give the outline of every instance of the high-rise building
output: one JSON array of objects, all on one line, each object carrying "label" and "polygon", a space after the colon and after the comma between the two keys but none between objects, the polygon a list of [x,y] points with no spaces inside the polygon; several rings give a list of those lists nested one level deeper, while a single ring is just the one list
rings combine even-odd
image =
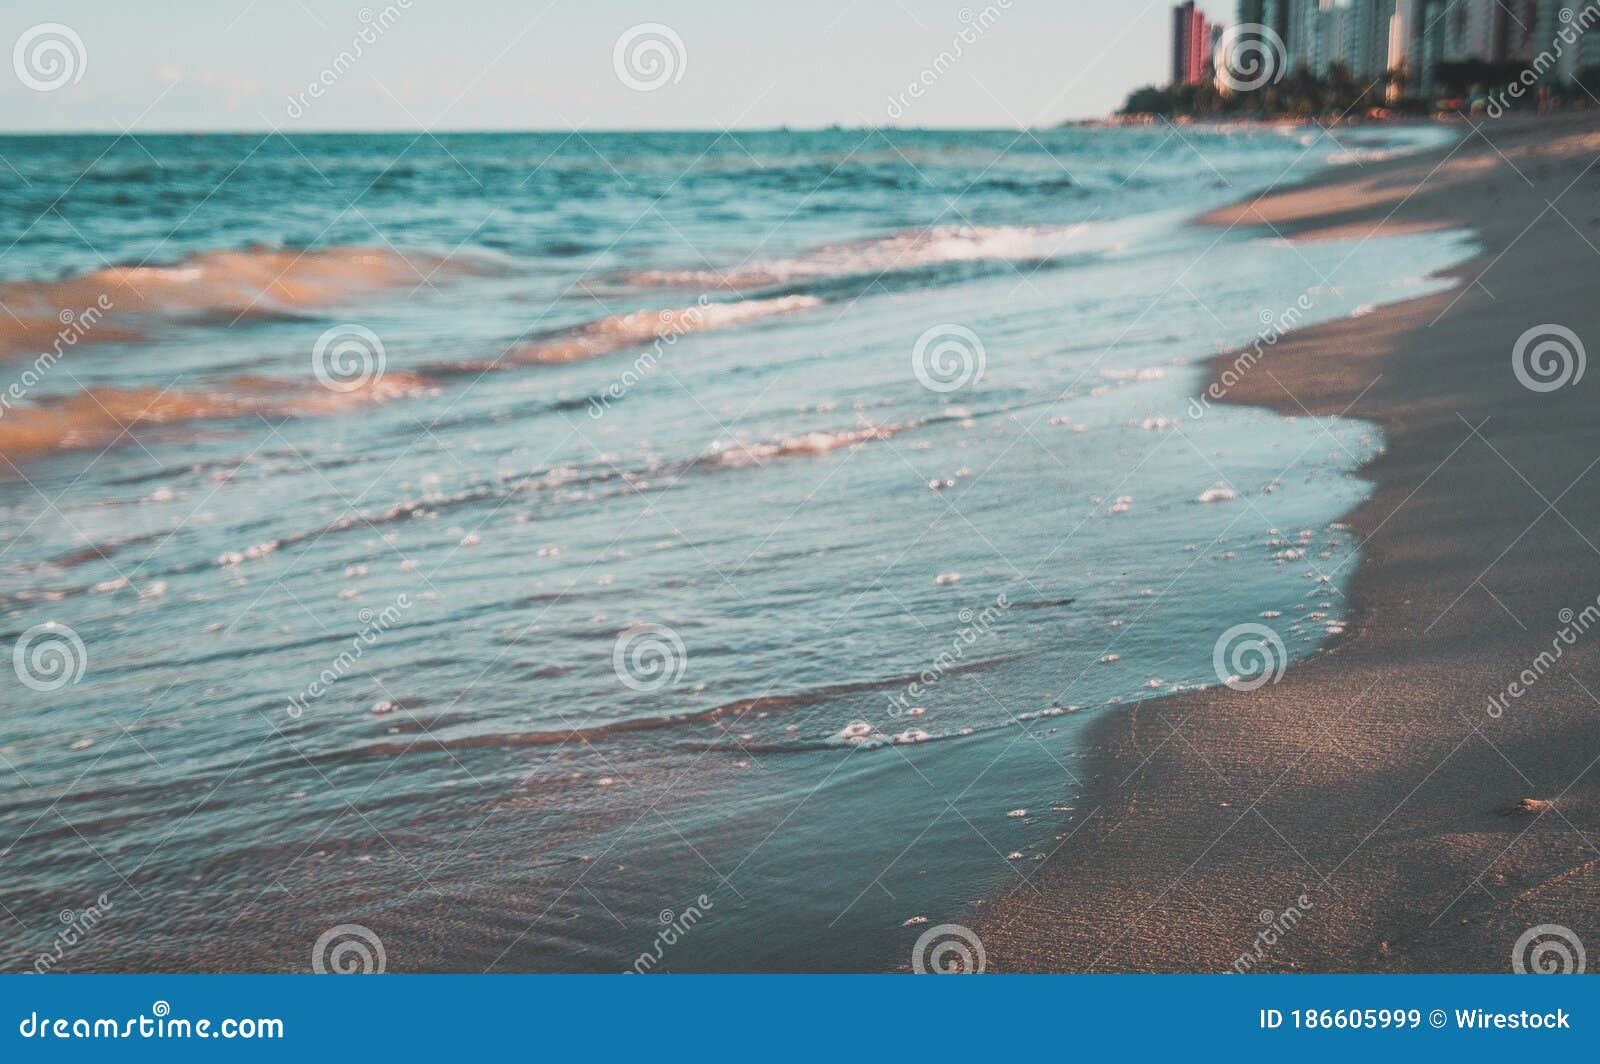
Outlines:
[{"label": "high-rise building", "polygon": [[1316,6],[1308,8],[1302,16],[1300,37],[1301,45],[1297,60],[1319,77],[1327,77],[1335,65],[1347,62],[1347,37],[1350,9],[1331,0],[1321,0]]},{"label": "high-rise building", "polygon": [[1464,58],[1476,58],[1491,62],[1501,62],[1532,58],[1533,26],[1537,21],[1537,0],[1458,0],[1458,5],[1464,8]]},{"label": "high-rise building", "polygon": [[1418,94],[1425,97],[1432,95],[1436,89],[1435,73],[1439,63],[1446,59],[1446,18],[1451,6],[1459,0],[1416,0],[1414,24],[1411,28],[1411,53],[1413,61],[1412,79]]},{"label": "high-rise building", "polygon": [[1586,73],[1600,68],[1600,25],[1592,22],[1592,5],[1586,4],[1576,10],[1580,16],[1574,20],[1573,25],[1580,25],[1580,20],[1587,29],[1578,40],[1578,52],[1573,71],[1574,75]]},{"label": "high-rise building", "polygon": [[1481,17],[1474,18],[1475,8],[1479,6],[1481,0],[1444,0],[1439,19],[1441,38],[1440,62],[1458,62],[1474,58],[1480,54],[1476,48],[1474,29],[1483,21]]},{"label": "high-rise building", "polygon": [[[1376,0],[1349,0],[1355,27],[1346,26],[1350,68],[1358,77],[1378,75],[1383,70],[1404,72],[1407,92],[1429,97],[1439,91],[1437,72],[1440,64],[1476,60],[1492,63],[1527,63],[1546,82],[1566,81],[1586,66],[1600,66],[1600,10],[1590,6],[1594,0]],[[1580,31],[1591,21],[1594,25],[1580,37]],[[1585,19],[1583,11],[1597,12]]]},{"label": "high-rise building", "polygon": [[1503,0],[1501,9],[1500,34],[1506,60],[1529,61],[1542,48],[1549,43],[1540,44],[1536,36],[1540,0]]},{"label": "high-rise building", "polygon": [[1241,17],[1259,13],[1265,18],[1281,12],[1279,35],[1285,45],[1287,67],[1303,67],[1320,76],[1326,76],[1337,66],[1341,66],[1356,80],[1369,83],[1383,79],[1389,67],[1391,25],[1395,12],[1396,0],[1281,0],[1274,12],[1270,2],[1239,4]]},{"label": "high-rise building", "polygon": [[1175,84],[1196,84],[1206,79],[1210,72],[1212,54],[1218,27],[1213,26],[1191,0],[1186,0],[1172,8],[1171,82]]},{"label": "high-rise building", "polygon": [[1344,23],[1344,46],[1343,60],[1351,75],[1360,82],[1369,83],[1383,79],[1389,69],[1390,31],[1396,5],[1395,0],[1350,0]]},{"label": "high-rise building", "polygon": [[1190,35],[1193,19],[1196,12],[1194,0],[1186,0],[1173,8],[1172,15],[1171,76],[1169,81],[1173,84],[1182,84],[1187,82],[1191,49]]},{"label": "high-rise building", "polygon": [[1536,0],[1534,26],[1528,46],[1529,60],[1545,82],[1558,82],[1571,79],[1583,71],[1600,65],[1600,15],[1596,15],[1594,6],[1581,0]]},{"label": "high-rise building", "polygon": [[1187,84],[1196,84],[1206,79],[1210,58],[1211,33],[1208,21],[1201,11],[1193,9],[1189,32],[1189,57],[1186,80]]},{"label": "high-rise building", "polygon": [[1415,80],[1415,59],[1412,46],[1412,27],[1416,19],[1420,0],[1396,0],[1387,31],[1386,71],[1398,73],[1399,77],[1390,83],[1388,98],[1391,103],[1403,96],[1408,83]]},{"label": "high-rise building", "polygon": [[1320,4],[1318,0],[1268,0],[1267,8],[1272,27],[1279,35],[1285,45],[1285,67],[1290,70],[1314,66],[1318,23],[1320,19]]},{"label": "high-rise building", "polygon": [[1259,26],[1271,31],[1285,47],[1287,64],[1292,67],[1295,45],[1294,25],[1297,13],[1308,7],[1315,7],[1317,0],[1239,0],[1236,10],[1235,27],[1248,27]]},{"label": "high-rise building", "polygon": [[1492,24],[1484,9],[1485,4],[1493,5],[1497,0],[1416,0],[1411,35],[1412,83],[1422,96],[1432,96],[1437,90],[1437,71],[1440,64],[1486,57],[1492,34],[1482,28]]},{"label": "high-rise building", "polygon": [[[1412,85],[1426,96],[1436,90],[1438,64],[1477,60],[1493,63],[1532,62],[1545,80],[1561,80],[1569,77],[1583,65],[1582,46],[1568,46],[1557,39],[1575,18],[1583,0],[1401,0],[1396,9],[1402,23],[1396,31],[1404,34],[1403,48],[1390,51],[1403,51]],[[1600,40],[1583,42],[1600,58]],[[1563,19],[1562,10],[1572,13]]]},{"label": "high-rise building", "polygon": [[1543,51],[1549,56],[1545,64],[1535,66],[1543,82],[1556,82],[1572,76],[1576,65],[1576,53],[1569,57],[1564,46],[1557,48],[1558,33],[1569,23],[1571,16],[1562,17],[1562,11],[1570,11],[1573,0],[1538,0],[1530,47],[1536,57]]}]

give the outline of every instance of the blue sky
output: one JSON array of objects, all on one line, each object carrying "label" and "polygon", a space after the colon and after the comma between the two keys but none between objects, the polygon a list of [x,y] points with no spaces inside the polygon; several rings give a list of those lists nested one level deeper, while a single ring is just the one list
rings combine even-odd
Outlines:
[{"label": "blue sky", "polygon": [[[77,79],[41,93],[11,71],[0,72],[0,127],[6,130],[429,129],[697,128],[899,124],[903,125],[1015,127],[1106,114],[1136,85],[1164,79],[1170,15],[1167,0],[812,0],[802,5],[753,0],[159,0],[149,3],[103,0],[9,0],[0,11],[0,39],[10,48],[41,22],[65,24],[83,43]],[[665,44],[674,78],[649,92],[629,88],[613,69],[617,39],[643,22],[669,26],[683,45]],[[357,59],[314,98],[299,95],[327,74],[364,28],[371,39]],[[952,48],[964,27],[969,37],[956,64],[932,74],[937,55]],[[377,32],[377,14],[392,4],[393,24]],[[974,16],[989,6],[994,20],[979,30]],[[919,98],[907,90],[933,75]],[[1218,14],[1233,5],[1209,3]]]}]

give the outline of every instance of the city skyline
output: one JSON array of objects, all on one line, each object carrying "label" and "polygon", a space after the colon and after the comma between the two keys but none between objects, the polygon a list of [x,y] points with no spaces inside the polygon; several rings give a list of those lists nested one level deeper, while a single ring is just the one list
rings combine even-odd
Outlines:
[{"label": "city skyline", "polygon": [[[1271,65],[1281,72],[1302,69],[1323,78],[1339,69],[1357,81],[1387,81],[1390,100],[1407,93],[1427,97],[1439,89],[1436,76],[1441,65],[1475,61],[1492,64],[1536,62],[1538,81],[1570,80],[1580,71],[1600,66],[1600,34],[1589,33],[1600,12],[1575,0],[1237,0],[1232,25],[1247,38],[1263,43]],[[1212,74],[1212,56],[1220,29],[1189,1],[1172,6],[1169,85],[1196,85]],[[1568,35],[1576,37],[1572,47],[1559,38]]]},{"label": "city skyline", "polygon": [[[0,123],[7,132],[209,131],[679,129],[898,126],[941,128],[1024,128],[1110,114],[1133,86],[1162,81],[1165,64],[1158,57],[1169,26],[1165,4],[1126,9],[1084,2],[1038,6],[1015,0],[938,0],[909,10],[892,3],[828,0],[801,19],[776,25],[768,14],[713,0],[587,5],[565,0],[533,9],[502,0],[474,4],[471,18],[422,0],[338,0],[309,9],[250,4],[209,5],[179,0],[150,12],[92,0],[67,7],[26,0],[0,14],[0,39],[13,47],[41,25],[71,28],[85,57],[67,83],[49,92],[37,92],[9,74],[0,80]],[[630,31],[664,25],[678,41],[673,76],[656,91],[638,92],[615,75],[613,53]],[[295,107],[297,99],[332,70],[337,76],[312,106]],[[1209,0],[1201,5],[1213,19],[1232,11],[1229,0]],[[816,77],[817,57],[827,56],[828,78]],[[358,34],[373,38],[356,50]]]}]

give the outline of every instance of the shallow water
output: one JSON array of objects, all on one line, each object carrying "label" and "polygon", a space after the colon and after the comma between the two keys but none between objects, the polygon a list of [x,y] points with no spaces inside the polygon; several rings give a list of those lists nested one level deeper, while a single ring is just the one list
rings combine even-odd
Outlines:
[{"label": "shallow water", "polygon": [[1,383],[29,381],[0,417],[0,639],[64,646],[77,683],[5,687],[0,804],[10,965],[25,969],[54,936],[58,911],[111,898],[112,914],[62,967],[305,968],[312,941],[331,924],[362,923],[382,935],[392,970],[444,969],[657,968],[894,968],[927,920],[957,920],[989,892],[1011,889],[1083,821],[1085,725],[1124,703],[1219,681],[1218,638],[1240,623],[1271,627],[1287,665],[1339,632],[1358,544],[1336,523],[1367,491],[1352,471],[1383,444],[1371,425],[1218,406],[1192,416],[1201,359],[1266,335],[1440,289],[1435,273],[1471,252],[1455,233],[1309,245],[1184,225],[1195,212],[1359,151],[1424,145],[1441,132],[1388,130],[1359,145],[1285,132],[822,133],[250,138],[10,139],[0,143],[7,231],[22,234],[0,259]]}]

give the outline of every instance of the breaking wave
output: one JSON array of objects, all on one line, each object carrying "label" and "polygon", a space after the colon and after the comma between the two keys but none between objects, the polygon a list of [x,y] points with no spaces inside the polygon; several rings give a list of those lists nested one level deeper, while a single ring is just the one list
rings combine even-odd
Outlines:
[{"label": "breaking wave", "polygon": [[652,270],[623,274],[622,281],[635,285],[657,287],[748,289],[798,284],[851,276],[901,272],[941,264],[1007,261],[1033,262],[1106,249],[1096,238],[1094,227],[1086,223],[1067,226],[941,227],[904,232],[867,240],[826,246],[792,257],[760,262],[746,262],[726,269]]},{"label": "breaking wave", "polygon": [[248,416],[314,416],[329,415],[420,393],[430,386],[426,378],[396,372],[363,383],[357,388],[342,392],[259,378],[238,378],[219,390],[201,392],[151,388],[90,388],[62,399],[0,411],[0,455],[11,460],[82,448],[111,446],[131,429]]},{"label": "breaking wave", "polygon": [[658,343],[673,343],[681,336],[718,329],[816,307],[823,301],[817,297],[796,295],[775,298],[716,302],[704,301],[689,306],[652,311],[644,310],[606,317],[578,326],[551,332],[515,346],[496,360],[434,367],[433,372],[486,370],[511,365],[556,365],[593,358],[637,346]]}]

